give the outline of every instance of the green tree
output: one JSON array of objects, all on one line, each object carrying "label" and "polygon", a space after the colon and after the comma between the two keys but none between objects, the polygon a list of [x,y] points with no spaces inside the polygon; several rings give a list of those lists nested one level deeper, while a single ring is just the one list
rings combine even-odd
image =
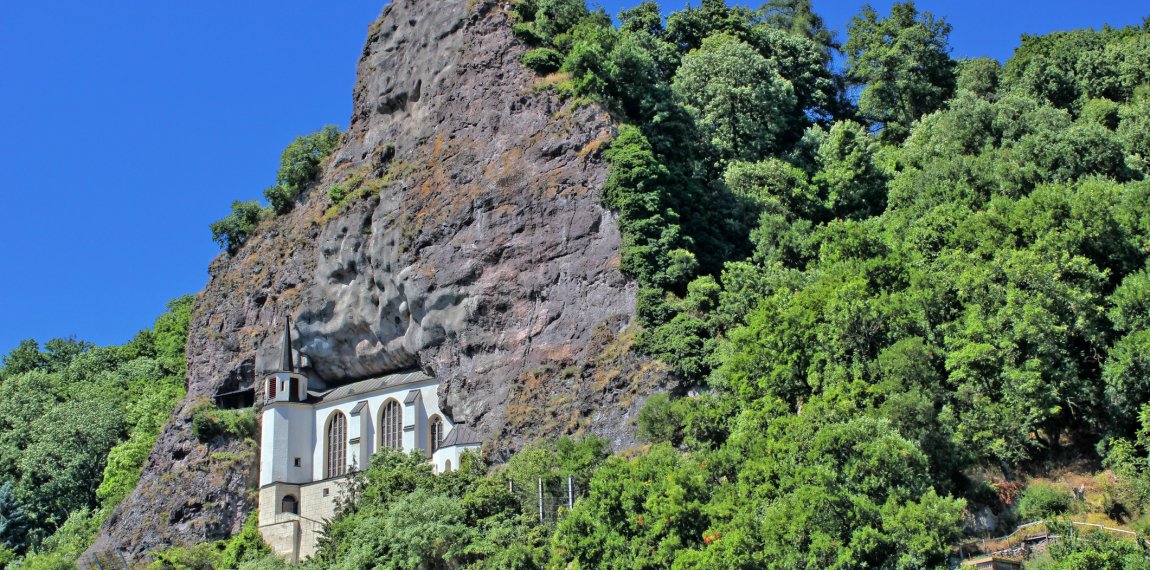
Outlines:
[{"label": "green tree", "polygon": [[29,518],[20,502],[13,491],[13,484],[9,481],[0,486],[0,546],[18,553],[23,551],[26,545],[30,524]]},{"label": "green tree", "polygon": [[779,75],[776,66],[751,46],[733,36],[722,34],[705,39],[700,48],[687,54],[674,78],[673,86],[677,97],[692,115],[719,156],[726,160],[758,160],[776,148],[777,140],[786,127],[785,112],[795,106],[794,91],[791,83]]},{"label": "green tree", "polygon": [[37,524],[53,527],[63,523],[71,512],[94,503],[95,491],[103,476],[106,457],[121,435],[124,422],[114,400],[106,393],[84,394],[82,389],[74,400],[58,404],[29,424],[29,445],[21,457],[20,466],[21,476],[15,487],[16,492]]},{"label": "green tree", "polygon": [[232,213],[224,218],[211,224],[210,229],[212,233],[213,240],[233,256],[254,232],[263,216],[264,212],[257,202],[253,201],[234,201],[231,207]]},{"label": "green tree", "polygon": [[877,141],[860,125],[851,121],[839,121],[833,125],[819,147],[816,155],[818,170],[812,181],[818,187],[827,211],[835,217],[865,218],[881,213],[886,207],[886,180],[876,163]]},{"label": "green tree", "polygon": [[33,339],[25,339],[15,348],[3,357],[3,366],[0,370],[0,379],[18,375],[47,366],[45,355],[41,352],[39,343]]},{"label": "green tree", "polygon": [[668,15],[666,25],[666,39],[678,47],[680,52],[686,53],[700,48],[708,37],[725,34],[740,38],[745,41],[750,38],[752,28],[756,19],[754,11],[742,6],[728,6],[725,0],[702,0],[697,8],[690,6]]},{"label": "green tree", "polygon": [[940,108],[952,94],[955,86],[955,64],[949,55],[948,38],[952,28],[944,19],[937,19],[928,12],[919,12],[912,1],[893,4],[890,16],[882,19],[869,4],[848,24],[848,38],[843,47],[847,60],[846,77],[852,84],[863,87],[858,104],[861,115],[884,126],[884,137],[894,140],[905,138],[912,123],[924,115]]},{"label": "green tree", "polygon": [[320,172],[322,163],[341,142],[343,135],[336,126],[328,125],[319,131],[296,139],[286,147],[281,156],[276,185],[264,192],[276,214],[283,214],[291,210],[297,197],[305,186],[313,180]]},{"label": "green tree", "polygon": [[988,57],[979,57],[960,60],[957,64],[957,70],[956,85],[957,89],[969,91],[980,97],[989,99],[996,95],[999,87],[999,76],[1001,72],[1001,65],[998,61]]},{"label": "green tree", "polygon": [[831,50],[836,48],[832,33],[826,27],[822,17],[814,12],[810,0],[768,0],[759,10],[760,16],[767,25],[773,28],[785,31],[795,36],[810,40],[820,46],[824,56],[824,61],[829,62],[831,57]]},{"label": "green tree", "polygon": [[557,563],[562,566],[632,568],[665,568],[670,566],[679,550],[699,543],[708,523],[704,508],[710,494],[705,473],[697,464],[664,445],[657,445],[647,453],[633,460],[611,458],[596,473],[585,495],[558,525],[552,543]]},{"label": "green tree", "polygon": [[1108,403],[1113,413],[1111,420],[1119,427],[1120,433],[1128,430],[1136,418],[1141,405],[1150,400],[1150,329],[1136,331],[1122,337],[1113,344],[1107,357],[1102,372]]}]

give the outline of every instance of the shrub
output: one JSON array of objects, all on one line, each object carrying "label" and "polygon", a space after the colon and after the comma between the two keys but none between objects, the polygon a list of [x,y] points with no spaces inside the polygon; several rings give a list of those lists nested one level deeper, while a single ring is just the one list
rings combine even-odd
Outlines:
[{"label": "shrub", "polygon": [[249,516],[240,532],[227,541],[222,553],[219,565],[224,568],[237,568],[241,563],[258,561],[271,553],[270,549],[264,542],[260,534],[258,526],[258,512],[253,511]]},{"label": "shrub", "polygon": [[513,25],[512,31],[516,38],[528,45],[538,45],[546,42],[547,40],[537,29],[533,22],[524,22]]},{"label": "shrub", "polygon": [[202,442],[208,442],[218,437],[225,436],[231,436],[245,438],[254,438],[257,432],[257,425],[254,411],[250,409],[238,410],[222,410],[207,402],[203,402],[193,410],[191,420],[193,435]]},{"label": "shrub", "polygon": [[64,555],[55,553],[48,553],[46,554],[36,554],[27,556],[19,563],[19,567],[23,570],[71,570],[77,567],[74,560]]},{"label": "shrub", "polygon": [[348,196],[349,192],[346,186],[337,183],[331,186],[328,191],[328,196],[333,205],[341,204]]},{"label": "shrub", "polygon": [[217,568],[222,568],[221,559],[223,555],[222,551],[226,543],[222,541],[202,543],[188,548],[176,547],[154,553],[156,560],[146,567],[149,570],[213,570]]},{"label": "shrub", "polygon": [[212,224],[210,228],[214,240],[230,254],[236,253],[239,249],[254,232],[263,214],[263,210],[256,201],[234,201],[231,207],[233,212],[226,217]]},{"label": "shrub", "polygon": [[522,57],[521,61],[525,66],[539,74],[544,75],[558,71],[563,62],[563,56],[556,50],[549,48],[537,48],[526,52]]},{"label": "shrub", "polygon": [[1023,493],[1018,505],[1018,514],[1021,520],[1028,522],[1034,520],[1042,519],[1064,514],[1070,510],[1074,499],[1070,493],[1050,484],[1044,483],[1033,483],[1026,488]]},{"label": "shrub", "polygon": [[678,432],[682,422],[682,417],[669,393],[658,393],[650,396],[638,416],[638,433],[641,438],[652,443],[666,442],[672,445],[678,445]]},{"label": "shrub", "polygon": [[329,125],[318,131],[308,135],[299,137],[286,147],[281,156],[280,166],[277,177],[277,185],[265,191],[266,196],[277,214],[283,214],[291,210],[295,199],[306,184],[312,181],[320,172],[322,163],[335,149],[342,140],[342,134],[337,127]]},{"label": "shrub", "polygon": [[1084,104],[1079,116],[1081,120],[1087,121],[1101,125],[1107,129],[1114,130],[1118,127],[1119,121],[1119,104],[1113,101],[1106,99],[1091,99]]},{"label": "shrub", "polygon": [[264,192],[264,196],[268,201],[271,208],[277,215],[281,215],[290,211],[294,205],[295,194],[291,192],[281,184],[267,188]]}]

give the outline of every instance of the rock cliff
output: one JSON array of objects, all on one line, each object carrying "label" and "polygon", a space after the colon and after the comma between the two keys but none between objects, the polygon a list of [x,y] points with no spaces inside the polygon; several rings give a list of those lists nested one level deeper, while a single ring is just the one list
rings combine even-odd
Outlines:
[{"label": "rock cliff", "polygon": [[[395,0],[371,26],[358,71],[353,114],[346,139],[290,214],[263,224],[235,256],[222,255],[211,264],[209,286],[197,297],[188,346],[188,393],[150,456],[138,488],[107,521],[93,550],[119,549],[133,559],[154,548],[225,537],[238,530],[255,501],[256,443],[225,436],[203,444],[190,434],[193,407],[221,393],[250,388],[279,350],[277,329],[288,316],[311,378],[330,386],[416,366],[442,379],[441,396],[451,414],[489,438],[484,452],[499,460],[531,438],[562,433],[599,433],[619,445],[629,444],[632,419],[644,397],[667,377],[659,365],[630,355],[635,289],[618,271],[620,236],[613,214],[601,207],[599,192],[608,170],[599,153],[615,131],[602,109],[562,101],[518,62],[523,49],[511,35],[509,19],[498,4],[471,0]],[[347,203],[331,205],[327,190],[336,183],[352,190]]]}]

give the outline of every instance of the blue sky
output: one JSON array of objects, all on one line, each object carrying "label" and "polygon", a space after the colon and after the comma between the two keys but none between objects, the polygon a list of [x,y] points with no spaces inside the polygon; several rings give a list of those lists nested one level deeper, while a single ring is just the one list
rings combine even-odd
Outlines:
[{"label": "blue sky", "polygon": [[[218,252],[207,227],[227,213],[232,199],[256,199],[274,179],[279,153],[294,137],[330,124],[347,127],[355,69],[367,28],[383,6],[383,0],[342,0],[338,2],[204,0],[192,3],[143,1],[67,2],[10,2],[0,20],[0,257],[0,354],[6,353],[22,339],[75,336],[101,344],[121,343],[152,322],[170,298],[199,290],[207,283],[207,265]],[[918,7],[946,17],[953,25],[954,56],[1008,57],[1022,34],[1073,28],[1137,24],[1150,10],[1143,2],[1102,0],[1084,4],[1067,0],[918,2]],[[862,3],[815,0],[814,7],[839,32]],[[638,2],[612,0],[599,3],[613,14]],[[664,10],[680,9],[686,2],[663,2]],[[872,3],[885,14],[891,2]]]}]

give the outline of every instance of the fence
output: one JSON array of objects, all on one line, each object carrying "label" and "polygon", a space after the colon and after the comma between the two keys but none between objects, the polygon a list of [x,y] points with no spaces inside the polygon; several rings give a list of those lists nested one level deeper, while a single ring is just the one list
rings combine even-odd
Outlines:
[{"label": "fence", "polygon": [[522,480],[508,479],[508,490],[519,499],[523,512],[534,514],[540,524],[555,525],[564,513],[572,508],[576,500],[581,496],[580,485],[574,476],[567,476],[537,477],[530,486]]},{"label": "fence", "polygon": [[1059,528],[1072,531],[1076,528],[1089,528],[1111,533],[1134,540],[1146,550],[1147,546],[1145,539],[1133,531],[1110,527],[1095,523],[1090,523],[1070,520],[1058,521],[1039,520],[1019,526],[1015,531],[1005,536],[980,540],[974,552],[969,554],[977,556],[988,555],[1026,560],[1045,550],[1050,546],[1063,538],[1061,534],[1050,532]]}]

